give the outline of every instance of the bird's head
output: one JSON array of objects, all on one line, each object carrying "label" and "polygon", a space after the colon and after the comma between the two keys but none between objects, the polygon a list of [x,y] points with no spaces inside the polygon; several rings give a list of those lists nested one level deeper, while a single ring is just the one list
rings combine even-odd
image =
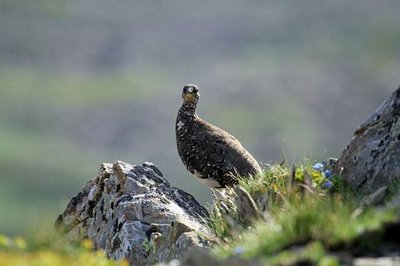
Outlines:
[{"label": "bird's head", "polygon": [[186,84],[183,89],[182,96],[184,103],[191,104],[197,104],[198,101],[200,96],[199,91],[197,86],[193,84]]}]

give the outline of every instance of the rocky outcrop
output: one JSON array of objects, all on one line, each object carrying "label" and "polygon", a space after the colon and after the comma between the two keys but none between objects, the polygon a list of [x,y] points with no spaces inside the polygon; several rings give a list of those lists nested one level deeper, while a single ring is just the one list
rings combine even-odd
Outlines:
[{"label": "rocky outcrop", "polygon": [[126,257],[131,265],[150,265],[158,262],[167,261],[177,257],[181,257],[183,253],[192,248],[205,248],[217,240],[204,224],[208,212],[191,195],[177,188],[170,186],[167,180],[162,177],[162,173],[151,163],[133,166],[123,162],[117,162],[113,164],[103,164],[98,175],[89,181],[76,196],[72,198],[66,209],[57,219],[56,226],[67,238],[78,241],[84,238],[92,240],[96,249],[104,249],[108,257],[118,260]]},{"label": "rocky outcrop", "polygon": [[382,187],[400,182],[400,87],[354,132],[354,137],[342,154],[335,168],[335,173],[345,178],[348,184],[354,189],[367,192],[372,192]]}]

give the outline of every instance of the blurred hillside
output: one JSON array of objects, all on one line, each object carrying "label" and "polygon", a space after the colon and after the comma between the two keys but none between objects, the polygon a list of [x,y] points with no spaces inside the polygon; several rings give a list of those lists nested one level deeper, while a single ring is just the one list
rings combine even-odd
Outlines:
[{"label": "blurred hillside", "polygon": [[171,1],[53,0],[24,1],[0,0],[0,164],[2,169],[0,192],[0,231],[12,234],[35,229],[28,228],[25,222],[55,218],[69,199],[95,172],[101,162],[112,162],[118,159],[134,163],[152,161],[160,168],[171,183],[193,194],[203,202],[209,201],[210,193],[186,172],[176,152],[174,125],[184,83],[194,83],[200,86],[201,98],[199,113],[205,119],[231,132],[263,163],[288,157],[290,161],[306,155],[316,159],[339,155],[350,139],[354,128],[380,104],[400,83],[400,19],[398,12],[400,5],[397,0],[329,1],[306,0],[300,3],[291,1]]}]

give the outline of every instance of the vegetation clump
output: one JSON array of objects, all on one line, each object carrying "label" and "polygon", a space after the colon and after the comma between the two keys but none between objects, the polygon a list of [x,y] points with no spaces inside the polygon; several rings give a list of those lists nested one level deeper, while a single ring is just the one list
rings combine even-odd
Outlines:
[{"label": "vegetation clump", "polygon": [[250,179],[240,178],[240,186],[247,190],[254,200],[263,219],[255,219],[251,225],[243,226],[232,226],[232,222],[238,215],[235,208],[231,208],[234,213],[227,218],[227,209],[224,203],[218,202],[211,209],[210,227],[214,229],[215,233],[224,240],[224,244],[214,248],[213,254],[220,258],[238,256],[248,259],[256,259],[269,265],[292,265],[297,263],[306,262],[310,264],[337,265],[344,262],[344,258],[338,255],[341,251],[349,254],[351,258],[351,252],[364,253],[380,249],[385,241],[385,230],[394,224],[400,229],[399,219],[395,209],[370,207],[364,208],[360,211],[361,199],[347,190],[342,179],[338,176],[332,175],[330,169],[325,164],[319,163],[313,165],[307,162],[295,167],[287,165],[270,165],[262,175],[255,176]]}]

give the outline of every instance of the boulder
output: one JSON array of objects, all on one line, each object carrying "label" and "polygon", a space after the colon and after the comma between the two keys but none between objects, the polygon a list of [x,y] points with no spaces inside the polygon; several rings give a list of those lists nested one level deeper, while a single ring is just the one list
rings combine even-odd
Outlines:
[{"label": "boulder", "polygon": [[208,215],[207,210],[203,207],[189,194],[177,188],[171,186],[156,166],[148,162],[135,166],[119,161],[113,164],[106,163],[102,164],[99,174],[88,182],[77,195],[72,198],[65,210],[56,221],[56,228],[65,234],[66,239],[79,241],[87,237],[93,242],[95,249],[103,249],[109,258],[117,260],[126,258],[131,265],[149,265],[181,257],[183,253],[193,248],[205,248],[217,241],[215,237],[205,224]]},{"label": "boulder", "polygon": [[367,192],[367,193],[375,191],[380,188],[386,186],[390,187],[400,181],[400,87],[358,128],[355,130],[354,135],[350,143],[343,152],[334,169],[337,174],[343,177],[354,190]]}]

